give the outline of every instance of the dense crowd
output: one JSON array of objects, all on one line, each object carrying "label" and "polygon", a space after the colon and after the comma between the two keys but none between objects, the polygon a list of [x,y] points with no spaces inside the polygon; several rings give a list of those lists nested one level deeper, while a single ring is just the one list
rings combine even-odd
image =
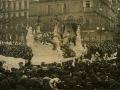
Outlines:
[{"label": "dense crowd", "polygon": [[[118,57],[120,56],[120,54],[119,54],[120,52],[119,52],[120,50],[119,49],[120,48],[120,42],[117,41],[116,43],[115,41],[105,41],[100,43],[99,42],[82,42],[83,44],[86,43],[87,46],[87,49],[88,49],[87,58],[89,58],[90,60],[92,54],[95,54],[97,50],[97,52],[99,52],[101,58],[107,53],[110,58],[111,56],[117,56]],[[117,53],[118,53],[118,54]],[[118,56],[117,55],[118,55]]]},{"label": "dense crowd", "polygon": [[42,63],[41,65],[37,66],[31,66],[27,65],[23,66],[21,62],[20,67],[19,69],[12,68],[11,71],[12,69],[11,73],[9,70],[4,70],[2,67],[2,63],[0,63],[0,90],[110,90],[114,89],[115,90],[119,90],[120,88],[120,59],[116,58],[118,59],[110,60],[106,61],[106,60],[97,61],[93,61],[91,64],[89,61],[84,62],[80,59],[71,60],[66,62],[63,62],[62,65],[59,63],[54,63],[48,64]]},{"label": "dense crowd", "polygon": [[2,55],[8,57],[21,58],[28,60],[31,60],[32,56],[33,58],[32,49],[26,45],[18,45],[20,44],[16,45],[11,45],[5,44],[1,44],[0,47],[0,55]]},{"label": "dense crowd", "polygon": [[[29,65],[27,61],[23,67],[23,62],[19,63],[20,68],[19,69],[15,68],[11,68],[11,71],[7,70],[6,70],[2,67],[3,65],[1,61],[0,64],[0,90],[119,90],[120,88],[120,46],[117,42],[117,44],[114,42],[108,41],[106,42],[102,42],[101,45],[98,43],[92,43],[88,42],[87,44],[88,52],[84,57],[76,58],[75,59],[60,63],[55,63],[45,64],[44,62],[37,66],[34,66],[30,64]],[[6,54],[5,53],[4,49],[8,48],[8,51],[11,50],[11,51],[16,50],[18,50],[20,54],[23,50],[25,52],[27,51],[32,52],[30,48],[26,46],[7,46],[1,46],[0,50],[2,50],[3,52],[0,52],[0,54],[4,55],[11,55],[10,53]],[[20,56],[24,56],[24,57],[21,58],[25,58],[24,54],[26,53],[24,53]],[[90,58],[87,60],[83,58],[85,58]],[[13,50],[9,49],[10,48],[11,48],[13,47]]]}]

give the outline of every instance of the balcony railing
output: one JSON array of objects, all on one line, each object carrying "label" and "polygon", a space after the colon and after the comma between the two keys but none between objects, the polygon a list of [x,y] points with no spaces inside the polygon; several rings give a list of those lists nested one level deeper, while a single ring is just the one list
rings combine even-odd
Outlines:
[{"label": "balcony railing", "polygon": [[39,2],[42,3],[47,2],[51,2],[53,0],[32,0],[28,3],[32,4],[30,3],[35,3]]},{"label": "balcony railing", "polygon": [[85,6],[84,11],[92,11],[94,9],[92,7],[88,7],[90,8],[86,7]]}]

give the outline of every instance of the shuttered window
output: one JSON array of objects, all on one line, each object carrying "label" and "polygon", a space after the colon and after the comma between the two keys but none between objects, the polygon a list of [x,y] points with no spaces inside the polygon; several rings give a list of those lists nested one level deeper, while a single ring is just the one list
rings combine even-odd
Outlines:
[{"label": "shuttered window", "polygon": [[21,2],[19,2],[19,9],[21,9]]},{"label": "shuttered window", "polygon": [[25,9],[27,9],[27,1],[25,1],[24,4]]},{"label": "shuttered window", "polygon": [[86,1],[86,7],[89,8],[90,6],[90,1]]},{"label": "shuttered window", "polygon": [[93,7],[93,0],[83,0],[83,7],[87,7],[88,8]]},{"label": "shuttered window", "polygon": [[86,27],[90,27],[90,18],[86,18]]}]

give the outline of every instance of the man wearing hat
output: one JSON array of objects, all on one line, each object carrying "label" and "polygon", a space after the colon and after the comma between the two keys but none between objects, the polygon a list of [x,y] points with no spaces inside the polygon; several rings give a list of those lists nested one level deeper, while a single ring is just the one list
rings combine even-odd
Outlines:
[{"label": "man wearing hat", "polygon": [[24,69],[23,62],[19,62],[19,69]]}]

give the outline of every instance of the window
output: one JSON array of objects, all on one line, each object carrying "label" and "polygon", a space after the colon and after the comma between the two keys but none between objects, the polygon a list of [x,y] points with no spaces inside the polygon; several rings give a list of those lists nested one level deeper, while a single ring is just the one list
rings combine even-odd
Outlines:
[{"label": "window", "polygon": [[59,5],[60,4],[57,4],[57,8]]},{"label": "window", "polygon": [[5,8],[5,3],[3,3],[3,8]]},{"label": "window", "polygon": [[63,10],[64,8],[64,13],[66,13],[66,9],[67,7],[66,3],[64,3],[64,6]]},{"label": "window", "polygon": [[116,27],[116,25],[114,25],[114,30]]},{"label": "window", "polygon": [[3,3],[0,3],[0,9],[4,8],[3,7]]},{"label": "window", "polygon": [[40,15],[44,15],[44,11],[43,6],[40,6]]},{"label": "window", "polygon": [[24,12],[24,16],[27,17],[27,12]]},{"label": "window", "polygon": [[51,6],[49,4],[48,6],[48,14],[50,14],[50,10]]},{"label": "window", "polygon": [[74,2],[74,7],[77,7],[75,6],[79,3],[78,2]]},{"label": "window", "polygon": [[19,17],[21,17],[21,12],[19,12]]},{"label": "window", "polygon": [[88,18],[86,18],[86,26],[89,27],[90,27],[90,19]]},{"label": "window", "polygon": [[108,27],[110,27],[110,22],[108,22]]},{"label": "window", "polygon": [[12,18],[13,17],[13,13],[10,13],[10,17]]},{"label": "window", "polygon": [[57,8],[56,6],[56,13],[59,14],[60,14],[61,9],[60,11],[60,5],[58,4],[56,4]]},{"label": "window", "polygon": [[90,5],[90,1],[86,1],[86,7],[88,7],[89,9]]},{"label": "window", "polygon": [[3,18],[5,18],[5,13],[3,13]]},{"label": "window", "polygon": [[5,7],[7,10],[8,6],[8,2],[5,3]]},{"label": "window", "polygon": [[9,19],[11,16],[11,14],[9,12],[8,15]]},{"label": "window", "polygon": [[11,3],[9,1],[8,3],[8,7],[10,10],[11,6]]},{"label": "window", "polygon": [[21,2],[19,2],[19,9],[21,9]]},{"label": "window", "polygon": [[27,9],[27,1],[25,1],[24,4],[25,9]]},{"label": "window", "polygon": [[64,9],[66,9],[66,3],[64,3]]},{"label": "window", "polygon": [[16,13],[13,13],[13,17],[16,17]]},{"label": "window", "polygon": [[16,10],[16,3],[14,1],[13,6],[14,10]]}]

